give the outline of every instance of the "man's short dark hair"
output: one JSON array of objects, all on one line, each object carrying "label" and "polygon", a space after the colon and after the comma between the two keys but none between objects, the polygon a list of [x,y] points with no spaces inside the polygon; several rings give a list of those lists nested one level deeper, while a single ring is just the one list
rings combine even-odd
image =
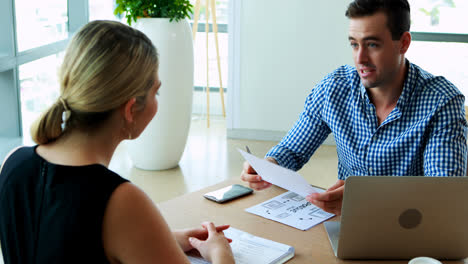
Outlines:
[{"label": "man's short dark hair", "polygon": [[378,12],[383,12],[387,17],[387,25],[391,33],[393,40],[399,40],[403,33],[410,30],[410,8],[409,4],[407,0],[355,0],[351,3],[350,3],[345,14],[349,18],[356,18],[373,15]]}]

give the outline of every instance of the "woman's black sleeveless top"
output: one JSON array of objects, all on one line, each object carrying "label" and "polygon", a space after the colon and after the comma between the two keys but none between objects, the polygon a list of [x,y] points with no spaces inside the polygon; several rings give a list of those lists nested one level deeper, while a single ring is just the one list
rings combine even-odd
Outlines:
[{"label": "woman's black sleeveless top", "polygon": [[15,151],[6,161],[0,174],[0,242],[5,264],[40,263],[108,263],[103,247],[102,234],[103,218],[107,203],[114,190],[121,184],[127,181],[105,167],[97,164],[84,166],[66,166],[49,163],[38,155],[35,151],[36,147],[23,147]]}]

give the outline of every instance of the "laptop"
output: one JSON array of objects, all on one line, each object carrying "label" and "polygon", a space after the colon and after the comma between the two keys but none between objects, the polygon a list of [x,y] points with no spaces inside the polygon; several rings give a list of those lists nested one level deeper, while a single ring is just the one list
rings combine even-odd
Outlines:
[{"label": "laptop", "polygon": [[420,256],[426,256],[438,259],[460,259],[468,257],[468,177],[375,176],[351,176],[346,180],[342,208],[341,222],[333,222],[329,221],[324,223],[333,249],[337,257],[341,259],[409,259]]}]

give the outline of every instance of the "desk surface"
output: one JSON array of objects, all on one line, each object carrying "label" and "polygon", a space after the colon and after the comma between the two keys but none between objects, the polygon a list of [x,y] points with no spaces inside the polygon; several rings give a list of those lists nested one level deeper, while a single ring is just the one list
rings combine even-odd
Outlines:
[{"label": "desk surface", "polygon": [[[249,195],[224,204],[218,204],[208,200],[201,196],[206,192],[211,191],[236,183],[244,184],[238,179],[230,179],[220,183],[195,192],[184,195],[162,203],[157,205],[171,228],[176,229],[199,226],[202,221],[211,221],[217,224],[230,224],[231,226],[249,233],[275,241],[293,246],[295,249],[295,257],[286,263],[290,264],[309,263],[364,263],[368,264],[377,263],[408,264],[408,261],[346,261],[338,259],[334,256],[326,231],[322,223],[306,231],[302,231],[294,228],[244,211],[244,209],[260,203],[276,196],[286,191],[285,190],[275,186],[263,191],[255,191],[253,195]],[[464,261],[443,261],[444,264],[457,264],[468,263],[468,258]],[[336,217],[331,220],[338,220]]]}]

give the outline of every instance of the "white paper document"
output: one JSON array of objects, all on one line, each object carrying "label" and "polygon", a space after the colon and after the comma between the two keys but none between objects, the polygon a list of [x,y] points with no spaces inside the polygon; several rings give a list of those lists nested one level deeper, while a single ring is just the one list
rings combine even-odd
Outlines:
[{"label": "white paper document", "polygon": [[323,190],[313,187],[298,173],[294,171],[280,166],[264,159],[259,158],[242,150],[238,149],[245,159],[255,170],[262,178],[264,180],[280,187],[296,193],[304,197],[315,192],[322,192]]},{"label": "white paper document", "polygon": [[[255,236],[241,230],[231,227],[228,229],[223,231],[225,236],[232,239],[231,246],[236,264],[253,264],[251,263],[262,264],[283,263],[293,257],[295,251],[293,247],[267,239]],[[206,264],[210,263],[199,257],[189,256],[188,257],[192,264]]]},{"label": "white paper document", "polygon": [[294,227],[301,230],[307,230],[316,225],[334,216],[335,215],[324,211],[318,207],[305,200],[305,198],[293,192],[289,191],[252,207],[245,209],[245,211]]}]

